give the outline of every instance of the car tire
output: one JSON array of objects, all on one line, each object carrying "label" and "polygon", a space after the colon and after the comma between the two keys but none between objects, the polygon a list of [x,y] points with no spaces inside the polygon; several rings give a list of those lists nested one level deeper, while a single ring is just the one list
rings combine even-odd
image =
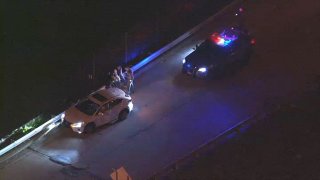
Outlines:
[{"label": "car tire", "polygon": [[121,121],[127,119],[128,115],[129,115],[129,111],[126,109],[124,110],[123,110],[119,113],[118,117],[118,121]]},{"label": "car tire", "polygon": [[96,127],[94,123],[90,123],[86,125],[84,129],[84,133],[93,133],[95,131]]},{"label": "car tire", "polygon": [[70,123],[65,120],[62,122],[62,126],[66,128],[70,128]]}]

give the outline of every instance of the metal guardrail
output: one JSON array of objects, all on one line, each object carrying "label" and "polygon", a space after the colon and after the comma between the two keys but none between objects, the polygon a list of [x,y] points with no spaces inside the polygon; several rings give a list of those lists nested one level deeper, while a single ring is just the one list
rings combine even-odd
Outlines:
[{"label": "metal guardrail", "polygon": [[[213,15],[201,23],[191,29],[173,41],[154,53],[141,61],[132,67],[132,69],[134,72],[138,70],[161,55],[162,54],[166,52],[170,49],[178,44],[198,31],[204,26],[214,19],[216,16],[222,13],[228,8],[244,0],[235,0],[230,4],[217,13]],[[21,138],[9,145],[2,149],[0,149],[0,157],[6,153],[32,137],[43,130],[44,128],[60,119],[62,113],[60,113],[60,114],[56,116],[37,128]]]},{"label": "metal guardrail", "polygon": [[55,123],[61,119],[61,114],[63,113],[60,113],[60,114],[52,118],[48,121],[43,124],[32,131],[19,139],[15,141],[9,145],[2,149],[0,149],[0,156],[4,155],[4,154],[21,144],[25,141],[31,138],[35,135],[42,131],[51,124]]}]

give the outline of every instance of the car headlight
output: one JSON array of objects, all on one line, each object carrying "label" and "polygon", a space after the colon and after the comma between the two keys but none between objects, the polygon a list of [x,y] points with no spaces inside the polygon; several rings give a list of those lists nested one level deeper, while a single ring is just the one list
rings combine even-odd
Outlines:
[{"label": "car headlight", "polygon": [[207,68],[203,67],[201,68],[199,68],[198,71],[203,73],[207,71]]},{"label": "car headlight", "polygon": [[182,61],[183,65],[186,61],[184,58]]},{"label": "car headlight", "polygon": [[76,122],[78,123],[74,123],[70,125],[72,128],[81,128],[84,124],[84,122]]},{"label": "car headlight", "polygon": [[65,113],[62,113],[61,116],[61,120],[64,121],[65,115]]},{"label": "car headlight", "polygon": [[131,100],[128,104],[129,111],[132,111],[133,107],[133,104]]}]

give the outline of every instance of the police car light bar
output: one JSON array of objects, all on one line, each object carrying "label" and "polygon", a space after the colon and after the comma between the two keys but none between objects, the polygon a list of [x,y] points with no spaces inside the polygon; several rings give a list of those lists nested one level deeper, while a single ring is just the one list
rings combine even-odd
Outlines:
[{"label": "police car light bar", "polygon": [[235,40],[237,39],[237,35],[227,36],[224,30],[221,34],[220,34],[216,32],[211,35],[211,40],[216,44],[223,47],[227,46]]}]

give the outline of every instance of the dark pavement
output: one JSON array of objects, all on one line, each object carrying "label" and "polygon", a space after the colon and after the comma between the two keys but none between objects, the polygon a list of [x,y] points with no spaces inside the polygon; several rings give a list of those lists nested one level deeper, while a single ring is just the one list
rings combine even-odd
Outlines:
[{"label": "dark pavement", "polygon": [[278,110],[271,114],[266,118],[251,125],[246,131],[226,139],[216,147],[210,151],[192,159],[190,162],[179,166],[179,168],[170,172],[163,172],[161,179],[167,179],[202,180],[206,179],[223,180],[234,180],[238,179],[255,180],[264,180],[268,179],[277,180],[293,180],[297,179],[302,180],[311,180],[320,179],[320,134],[319,130],[320,124],[320,94],[314,94],[313,96],[305,97],[293,103],[280,106]]}]

